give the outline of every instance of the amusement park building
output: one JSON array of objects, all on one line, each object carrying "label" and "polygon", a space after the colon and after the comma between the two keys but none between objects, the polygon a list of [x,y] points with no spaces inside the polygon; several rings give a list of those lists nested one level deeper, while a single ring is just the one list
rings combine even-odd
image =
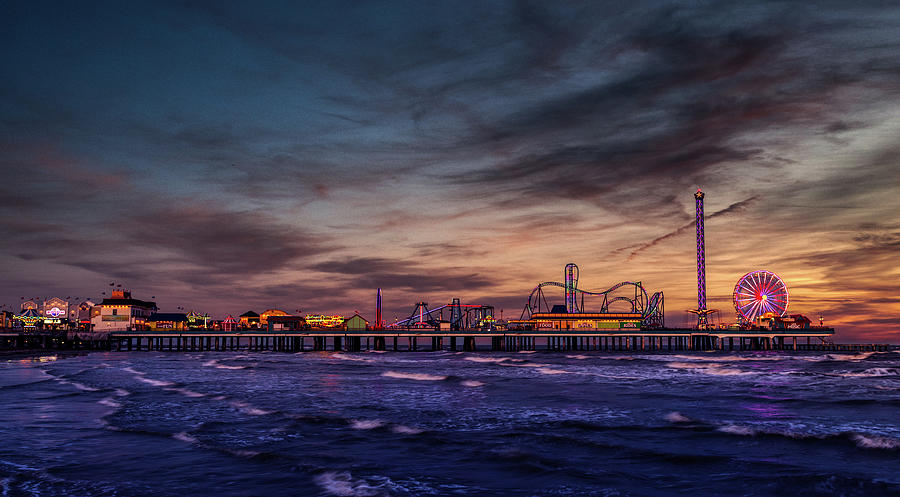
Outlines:
[{"label": "amusement park building", "polygon": [[133,299],[130,292],[126,290],[113,290],[111,298],[104,299],[99,305],[99,313],[91,319],[94,331],[120,331],[141,330],[146,328],[148,317],[158,309],[155,302]]},{"label": "amusement park building", "polygon": [[260,324],[260,315],[251,310],[244,313],[239,316],[239,320],[241,329],[258,329]]},{"label": "amusement park building", "polygon": [[509,329],[515,329],[535,331],[567,331],[571,332],[590,331],[639,330],[644,317],[639,313],[582,313],[546,312],[546,313],[533,313],[530,320],[510,320],[508,325]]},{"label": "amusement park building", "polygon": [[271,316],[286,316],[289,314],[284,311],[276,309],[268,309],[259,315],[260,327],[266,328],[268,323],[268,318]]},{"label": "amusement park building", "polygon": [[150,331],[184,331],[187,326],[187,315],[183,313],[152,313],[146,321]]}]

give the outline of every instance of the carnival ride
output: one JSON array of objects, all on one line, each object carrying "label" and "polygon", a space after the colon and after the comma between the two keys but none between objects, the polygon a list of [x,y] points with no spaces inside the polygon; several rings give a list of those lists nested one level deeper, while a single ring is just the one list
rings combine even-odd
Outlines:
[{"label": "carnival ride", "polygon": [[788,289],[779,276],[769,271],[763,270],[756,270],[748,273],[740,278],[734,288],[733,295],[733,301],[735,309],[742,324],[756,323],[759,318],[767,315],[781,317],[786,316],[789,300]]},{"label": "carnival ride", "polygon": [[[649,295],[640,282],[625,281],[616,284],[604,291],[591,291],[583,290],[577,287],[579,272],[577,265],[569,262],[564,269],[564,283],[550,281],[540,283],[533,289],[519,319],[524,320],[530,319],[534,313],[553,312],[553,307],[547,301],[544,290],[545,287],[558,287],[564,289],[565,297],[565,312],[571,314],[585,313],[585,297],[600,298],[600,313],[610,313],[610,306],[621,301],[630,307],[629,313],[641,314],[644,326],[660,327],[664,326],[664,297],[661,291]],[[623,289],[633,289],[631,296],[613,294]]]},{"label": "carnival ride", "polygon": [[[449,303],[429,310],[427,302],[417,302],[413,312],[405,319],[396,321],[385,326],[391,329],[440,329],[443,323],[450,331],[473,330],[481,330],[488,331],[493,329],[495,321],[493,306],[476,304],[461,304],[459,298],[455,298]],[[444,319],[444,309],[449,313],[449,320]]]}]

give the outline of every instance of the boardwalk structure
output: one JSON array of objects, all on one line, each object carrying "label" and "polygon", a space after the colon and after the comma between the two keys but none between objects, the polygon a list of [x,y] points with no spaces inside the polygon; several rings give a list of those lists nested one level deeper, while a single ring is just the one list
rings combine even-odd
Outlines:
[{"label": "boardwalk structure", "polygon": [[564,351],[655,352],[732,350],[861,351],[890,350],[887,344],[835,344],[830,341],[834,329],[822,328],[807,330],[754,331],[738,330],[701,331],[692,329],[626,330],[613,332],[587,331],[582,333],[536,332],[483,332],[479,331],[441,332],[431,330],[345,332],[306,331],[302,332],[150,332],[144,331],[112,332],[105,336],[63,337],[47,333],[0,333],[0,350],[47,349],[83,349],[125,351],[276,351],[280,352],[377,350],[382,351]]}]

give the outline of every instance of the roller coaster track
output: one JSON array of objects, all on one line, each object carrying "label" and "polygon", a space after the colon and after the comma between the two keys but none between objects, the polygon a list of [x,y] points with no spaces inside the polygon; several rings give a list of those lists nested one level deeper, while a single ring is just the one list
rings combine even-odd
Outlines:
[{"label": "roller coaster track", "polygon": [[[580,309],[584,310],[584,296],[603,297],[600,313],[609,313],[609,306],[616,302],[628,302],[631,306],[631,312],[640,313],[647,324],[659,315],[663,298],[663,293],[659,292],[649,295],[640,282],[625,281],[616,284],[604,291],[589,291],[576,288],[572,289],[577,296],[581,296]],[[547,303],[543,290],[544,286],[566,288],[565,284],[558,282],[542,282],[535,287],[529,296],[528,301],[522,313],[521,319],[530,319],[531,315],[537,312],[550,312],[551,306]],[[634,297],[621,296],[611,296],[612,293],[626,286],[632,286],[634,290]]]}]

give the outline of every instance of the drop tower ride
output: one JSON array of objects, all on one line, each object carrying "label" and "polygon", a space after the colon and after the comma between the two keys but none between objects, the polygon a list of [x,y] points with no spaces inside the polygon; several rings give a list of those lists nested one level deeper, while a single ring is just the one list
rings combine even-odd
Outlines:
[{"label": "drop tower ride", "polygon": [[704,206],[703,204],[704,194],[699,187],[695,194],[696,220],[697,271],[698,305],[696,309],[688,310],[692,313],[697,314],[698,318],[697,325],[698,329],[707,329],[709,325],[708,319],[708,315],[717,311],[706,308],[705,254],[704,223]]}]

